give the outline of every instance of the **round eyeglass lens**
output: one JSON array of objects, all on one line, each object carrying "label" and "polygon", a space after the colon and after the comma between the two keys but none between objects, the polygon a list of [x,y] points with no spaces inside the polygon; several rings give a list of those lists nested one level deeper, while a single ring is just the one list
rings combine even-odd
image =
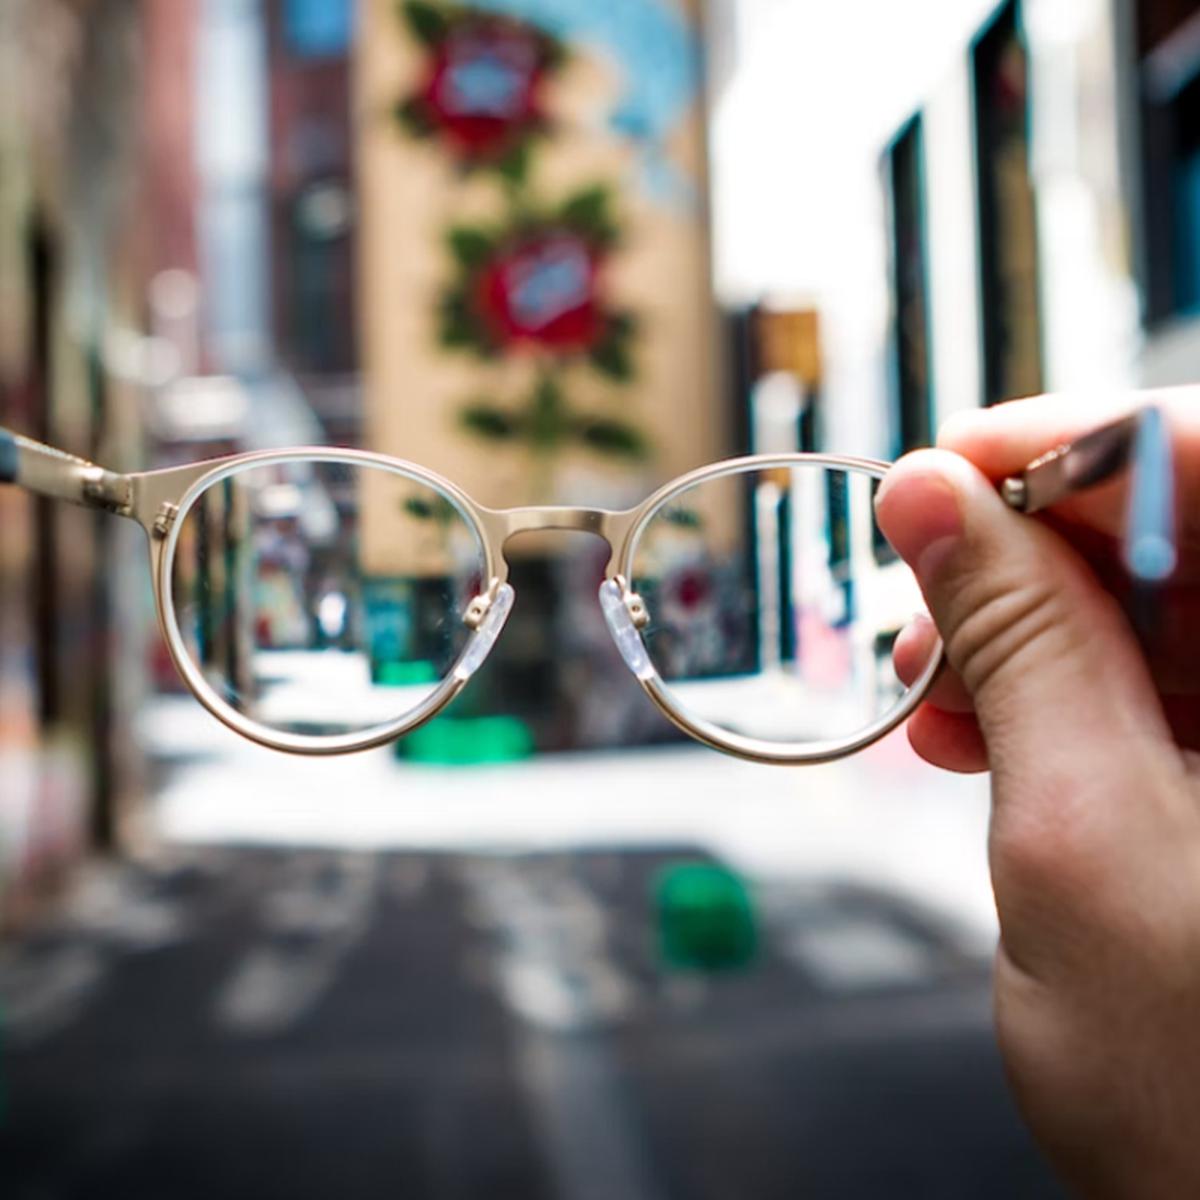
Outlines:
[{"label": "round eyeglass lens", "polygon": [[853,742],[896,712],[909,694],[893,667],[892,650],[897,634],[924,605],[915,577],[883,536],[874,520],[873,500],[880,478],[868,469],[794,463],[784,466],[736,470],[701,481],[668,498],[642,527],[632,553],[631,587],[644,601],[650,618],[641,636],[670,703],[682,716],[718,735],[729,734],[801,753]]},{"label": "round eyeglass lens", "polygon": [[482,590],[485,558],[477,530],[450,496],[416,476],[394,468],[348,460],[305,458],[252,463],[212,481],[177,519],[178,536],[170,569],[169,598],[186,655],[212,691],[238,714],[273,732],[314,737],[356,735],[400,720],[420,707],[449,675],[472,633],[462,619],[471,598]]}]

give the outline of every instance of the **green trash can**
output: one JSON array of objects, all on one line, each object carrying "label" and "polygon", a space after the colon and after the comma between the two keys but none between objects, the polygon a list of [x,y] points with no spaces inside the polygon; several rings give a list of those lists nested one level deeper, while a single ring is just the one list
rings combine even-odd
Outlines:
[{"label": "green trash can", "polygon": [[661,959],[668,969],[714,971],[745,969],[755,960],[758,943],[757,924],[751,895],[745,881],[734,871],[710,862],[691,861],[668,864],[661,869],[654,880]]},{"label": "green trash can", "polygon": [[451,765],[474,765],[512,762],[530,757],[534,749],[532,733],[524,722],[514,717],[492,716],[462,716],[443,714],[395,742],[394,753],[397,758],[417,763]]}]

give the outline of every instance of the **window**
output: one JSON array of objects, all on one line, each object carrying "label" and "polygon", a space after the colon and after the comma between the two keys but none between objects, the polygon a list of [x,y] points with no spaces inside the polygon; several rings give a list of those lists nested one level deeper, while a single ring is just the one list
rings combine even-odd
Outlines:
[{"label": "window", "polygon": [[1173,317],[1200,314],[1200,12],[1193,0],[1141,0],[1137,7],[1137,71],[1140,126],[1141,183],[1140,260],[1144,320],[1151,328]]},{"label": "window", "polygon": [[923,126],[919,115],[907,123],[884,154],[885,187],[889,204],[891,253],[893,394],[895,410],[893,454],[898,455],[932,442],[932,404],[927,234],[925,195]]},{"label": "window", "polygon": [[983,368],[983,403],[989,404],[1042,391],[1041,338],[1036,217],[1029,161],[1029,66],[1017,0],[1009,0],[979,37],[972,50],[973,89],[975,113],[977,201],[978,205]]},{"label": "window", "polygon": [[291,200],[285,219],[283,270],[283,301],[286,322],[283,339],[288,361],[300,372],[335,373],[353,370],[356,365],[354,326],[353,230],[354,218],[353,199],[345,179],[332,178],[305,186]]}]

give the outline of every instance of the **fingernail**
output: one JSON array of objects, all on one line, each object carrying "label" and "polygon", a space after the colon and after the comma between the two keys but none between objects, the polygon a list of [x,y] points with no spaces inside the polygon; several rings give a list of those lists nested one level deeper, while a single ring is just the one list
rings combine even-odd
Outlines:
[{"label": "fingernail", "polygon": [[881,529],[892,545],[922,581],[932,578],[959,541],[964,530],[958,494],[952,485],[939,473],[900,466],[886,478],[876,497],[876,514]]}]

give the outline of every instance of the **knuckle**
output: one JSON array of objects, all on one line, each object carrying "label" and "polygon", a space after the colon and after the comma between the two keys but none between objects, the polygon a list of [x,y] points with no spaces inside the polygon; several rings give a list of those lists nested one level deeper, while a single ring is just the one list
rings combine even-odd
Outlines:
[{"label": "knuckle", "polygon": [[1045,657],[1063,653],[1072,641],[1070,615],[1058,590],[1043,580],[1033,579],[1017,586],[993,592],[968,603],[966,613],[947,639],[947,655],[971,694],[976,697],[1000,677],[1022,671]]}]

